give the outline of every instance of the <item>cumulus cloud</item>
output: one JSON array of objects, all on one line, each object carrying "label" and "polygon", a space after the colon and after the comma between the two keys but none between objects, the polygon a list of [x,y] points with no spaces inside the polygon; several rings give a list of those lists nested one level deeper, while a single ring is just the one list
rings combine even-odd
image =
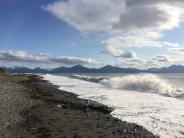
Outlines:
[{"label": "cumulus cloud", "polygon": [[184,2],[181,0],[123,0],[102,0],[98,1],[84,0],[72,0],[62,1],[60,0],[46,6],[42,7],[60,19],[67,22],[76,28],[81,31],[99,31],[116,30],[139,29],[148,29],[152,28],[157,29],[171,29],[178,26],[181,20],[180,19],[183,14],[183,8]]},{"label": "cumulus cloud", "polygon": [[100,62],[90,58],[85,59],[87,58],[70,57],[66,57],[54,56],[47,54],[31,54],[24,51],[0,51],[0,61],[7,62],[25,63],[31,63],[44,64],[48,64],[52,63],[60,65],[74,65],[78,64],[89,65],[93,65],[100,64],[98,63]]},{"label": "cumulus cloud", "polygon": [[42,7],[60,19],[67,22],[71,25],[75,27],[77,29],[81,31],[99,31],[99,29],[102,31],[107,30],[105,31],[112,29],[113,24],[117,22],[118,22],[120,15],[124,10],[125,4],[124,0],[113,0],[115,1],[109,0],[102,0],[98,1],[86,0],[69,0],[65,1],[58,1],[56,2]]},{"label": "cumulus cloud", "polygon": [[133,51],[124,51],[121,49],[119,49],[113,46],[109,45],[108,45],[104,51],[103,52],[103,53],[107,53],[114,57],[130,58],[137,58],[137,54]]},{"label": "cumulus cloud", "polygon": [[[103,42],[105,46],[107,52],[114,57],[133,58],[137,57],[134,52],[124,52],[124,49],[128,47],[145,47],[149,46],[154,47],[178,47],[177,43],[164,42],[159,40],[163,35],[163,31],[172,29],[179,26],[183,20],[184,12],[184,0],[100,0],[96,1],[88,0],[67,0],[65,1],[59,0],[55,2],[47,5],[42,6],[43,9],[49,12],[55,16],[59,19],[66,22],[81,32],[100,32],[107,33],[108,35]],[[157,57],[153,60],[151,60],[146,64],[155,64],[156,60],[164,61],[164,57]],[[175,50],[171,50],[176,53],[176,48]]]},{"label": "cumulus cloud", "polygon": [[[116,57],[120,57],[124,52],[123,53],[123,48],[133,48],[152,47],[156,47],[158,48],[165,47],[163,48],[168,47],[173,48],[178,47],[179,44],[177,43],[164,42],[158,41],[153,40],[160,37],[160,36],[161,35],[156,32],[138,32],[134,33],[130,33],[125,35],[120,35],[109,37],[107,40],[103,41],[103,44],[105,44],[105,48],[107,53]],[[132,59],[133,58],[137,57],[135,52],[128,52],[132,55]]]}]

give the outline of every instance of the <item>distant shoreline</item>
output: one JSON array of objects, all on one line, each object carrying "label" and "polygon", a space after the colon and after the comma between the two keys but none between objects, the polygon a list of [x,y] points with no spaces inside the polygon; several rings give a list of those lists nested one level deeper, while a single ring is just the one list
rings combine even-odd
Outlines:
[{"label": "distant shoreline", "polygon": [[[8,86],[4,92],[6,96],[6,91],[10,92],[13,91],[17,93],[14,93],[20,97],[16,97],[25,100],[15,101],[11,106],[15,105],[16,112],[12,114],[16,114],[22,117],[16,121],[12,121],[8,126],[3,126],[7,129],[0,132],[1,136],[7,137],[7,138],[11,135],[18,137],[25,138],[35,138],[39,137],[44,138],[74,137],[107,137],[111,138],[116,137],[136,137],[138,138],[143,136],[150,138],[159,137],[154,135],[144,128],[135,124],[124,122],[111,116],[109,113],[113,111],[113,108],[103,105],[93,101],[88,102],[88,100],[78,98],[75,94],[59,90],[58,91],[58,87],[51,84],[46,81],[42,80],[42,78],[36,75],[17,74],[17,75],[6,76],[0,77],[0,87]],[[9,99],[14,98],[14,97],[9,96]],[[8,129],[9,134],[10,135],[6,134]],[[21,92],[21,95],[18,93]]]}]

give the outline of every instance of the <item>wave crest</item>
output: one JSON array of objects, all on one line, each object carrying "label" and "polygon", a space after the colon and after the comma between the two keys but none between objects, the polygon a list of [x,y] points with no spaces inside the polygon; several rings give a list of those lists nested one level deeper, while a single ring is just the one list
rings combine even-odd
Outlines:
[{"label": "wave crest", "polygon": [[82,75],[74,75],[76,74],[72,75],[72,78],[74,78],[86,81],[97,83],[99,83],[103,80],[108,79],[104,77],[93,77]]},{"label": "wave crest", "polygon": [[109,87],[119,89],[123,89],[136,91],[147,92],[157,93],[168,96],[175,97],[184,97],[184,90],[180,88],[176,88],[171,85],[167,80],[163,79],[158,76],[154,74],[146,74],[140,73],[142,74],[128,75],[121,77],[115,77],[108,79],[102,80],[101,83]]}]

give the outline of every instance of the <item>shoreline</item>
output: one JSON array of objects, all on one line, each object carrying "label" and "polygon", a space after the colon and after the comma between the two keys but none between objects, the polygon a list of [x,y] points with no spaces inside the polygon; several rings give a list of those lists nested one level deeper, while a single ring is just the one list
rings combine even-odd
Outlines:
[{"label": "shoreline", "polygon": [[[114,109],[105,105],[98,103],[94,101],[78,98],[78,95],[68,92],[63,91],[58,89],[58,86],[53,85],[47,81],[43,80],[40,76],[36,75],[17,74],[15,75],[9,76],[8,80],[12,77],[14,78],[13,82],[12,82],[25,88],[24,92],[28,99],[28,100],[32,101],[32,104],[23,108],[20,112],[22,119],[14,128],[11,128],[11,130],[16,130],[13,135],[19,138],[59,138],[63,137],[70,138],[74,137],[78,138],[82,137],[97,138],[95,137],[104,138],[118,137],[117,138],[123,137],[127,138],[131,137],[138,138],[143,137],[150,138],[154,138],[158,137],[153,134],[141,126],[132,123],[124,122],[118,119],[113,117],[110,114]],[[0,76],[0,80],[2,79]]]}]

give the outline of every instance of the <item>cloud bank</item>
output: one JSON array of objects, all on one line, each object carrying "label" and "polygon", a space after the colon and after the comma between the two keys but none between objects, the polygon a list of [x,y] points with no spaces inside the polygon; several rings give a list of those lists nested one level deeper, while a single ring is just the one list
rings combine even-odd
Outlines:
[{"label": "cloud bank", "polygon": [[121,65],[128,66],[143,67],[149,67],[156,66],[160,66],[165,63],[170,63],[174,61],[176,59],[171,59],[170,56],[166,55],[158,55],[149,59],[145,59],[137,58],[124,60],[119,62],[118,65],[121,66]]},{"label": "cloud bank", "polygon": [[47,54],[34,54],[28,53],[24,51],[0,51],[0,62],[7,62],[14,63],[12,62],[21,63],[26,63],[43,64],[49,64],[66,65],[75,65],[79,64],[84,65],[96,65],[100,63],[99,61],[89,58],[84,58],[72,57],[68,57],[54,56]]}]

